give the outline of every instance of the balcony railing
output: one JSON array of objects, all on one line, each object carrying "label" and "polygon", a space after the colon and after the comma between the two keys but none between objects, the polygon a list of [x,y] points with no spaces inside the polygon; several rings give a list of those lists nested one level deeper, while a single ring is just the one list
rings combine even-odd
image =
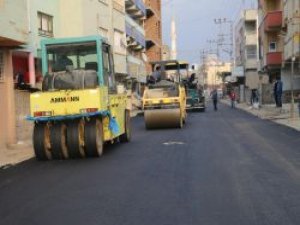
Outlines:
[{"label": "balcony railing", "polygon": [[281,11],[271,11],[273,12],[268,12],[265,17],[264,24],[265,31],[269,31],[280,30],[282,28],[283,22],[283,12]]},{"label": "balcony railing", "polygon": [[145,48],[146,45],[145,36],[144,30],[133,20],[128,16],[126,16],[126,35],[130,37],[135,40],[138,44]]},{"label": "balcony railing", "polygon": [[142,17],[146,16],[146,7],[143,1],[144,0],[126,0],[126,12],[129,14],[133,14],[133,17]]},{"label": "balcony railing", "polygon": [[268,54],[267,52],[266,58],[266,62],[267,66],[277,66],[282,64],[282,52],[269,52]]}]

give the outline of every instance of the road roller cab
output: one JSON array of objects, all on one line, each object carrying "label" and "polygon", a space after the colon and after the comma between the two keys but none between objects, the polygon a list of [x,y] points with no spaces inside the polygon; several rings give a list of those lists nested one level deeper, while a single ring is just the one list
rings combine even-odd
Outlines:
[{"label": "road roller cab", "polygon": [[126,93],[117,93],[115,79],[113,59],[110,46],[107,41],[99,36],[91,36],[89,37],[58,39],[46,39],[41,42],[42,55],[43,85],[41,92],[33,93],[30,98],[31,110],[31,114],[27,119],[34,122],[33,143],[34,149],[37,159],[41,160],[92,157],[102,156],[103,151],[103,146],[105,142],[111,142],[117,140],[124,142],[130,141],[130,111],[126,109],[127,103]]},{"label": "road roller cab", "polygon": [[145,124],[147,129],[159,128],[172,128],[177,127],[182,128],[185,122],[186,118],[186,112],[185,108],[186,104],[186,94],[184,86],[181,82],[180,63],[175,60],[170,61],[163,61],[155,62],[151,63],[152,65],[153,74],[149,78],[147,87],[144,92],[143,101],[143,107],[145,120]]}]

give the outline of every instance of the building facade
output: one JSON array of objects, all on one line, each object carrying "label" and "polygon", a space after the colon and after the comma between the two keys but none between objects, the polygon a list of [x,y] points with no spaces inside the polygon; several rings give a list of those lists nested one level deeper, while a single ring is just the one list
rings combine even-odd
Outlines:
[{"label": "building facade", "polygon": [[0,96],[1,94],[0,102],[1,109],[0,126],[0,152],[5,146],[13,144],[16,142],[16,129],[15,112],[16,106],[14,92],[13,56],[13,49],[20,48],[28,41],[28,18],[26,13],[27,11],[27,1],[23,0],[5,0],[0,2],[0,18],[6,18],[0,20]]},{"label": "building facade", "polygon": [[[299,80],[300,72],[300,39],[300,2],[296,0],[283,0],[283,24],[284,42],[283,61],[282,72],[282,80],[284,84],[284,90],[287,91],[286,95],[288,100],[290,98],[290,94],[292,94],[288,91],[292,89],[296,92],[295,95],[300,92],[300,78]],[[292,63],[294,68],[293,76],[292,74]],[[293,86],[290,84],[293,83]]]},{"label": "building facade", "polygon": [[290,101],[292,90],[295,96],[300,92],[300,79],[299,62],[300,40],[299,36],[300,30],[300,3],[296,0],[259,0],[259,49],[260,63],[259,72],[268,74],[271,83],[273,83],[276,78],[280,78],[283,83],[283,90],[284,92],[283,101]]},{"label": "building facade", "polygon": [[147,69],[148,74],[150,74],[152,69],[150,64],[148,63],[155,61],[160,61],[162,58],[162,30],[161,15],[162,17],[161,10],[161,0],[146,0],[147,16],[145,23],[146,39],[146,52],[148,60]]},{"label": "building facade", "polygon": [[275,77],[281,77],[281,68],[283,60],[283,56],[284,44],[283,36],[281,32],[282,31],[283,17],[283,0],[259,0],[258,3],[259,39],[259,72],[267,74],[269,77],[271,82],[277,78]]},{"label": "building facade", "polygon": [[125,0],[126,10],[126,19],[125,17],[126,25],[127,51],[127,65],[128,75],[138,83],[146,83],[146,57],[145,53],[146,45],[144,25],[144,21],[146,16],[146,8],[143,0]]},{"label": "building facade", "polygon": [[223,74],[226,73],[230,74],[231,70],[231,63],[228,63],[220,61],[217,56],[212,54],[213,55],[207,55],[204,61],[204,68],[200,69],[204,71],[204,77],[200,77],[200,81],[203,80],[205,88],[211,90],[216,89],[223,88],[224,82],[223,78]]},{"label": "building facade", "polygon": [[235,63],[238,68],[242,71],[241,75],[243,79],[245,87],[245,97],[246,95],[245,101],[250,100],[251,90],[258,90],[260,86],[260,81],[259,76],[257,71],[258,61],[258,28],[257,23],[258,15],[257,10],[249,9],[250,10],[245,10],[241,12],[241,17],[235,28]]}]

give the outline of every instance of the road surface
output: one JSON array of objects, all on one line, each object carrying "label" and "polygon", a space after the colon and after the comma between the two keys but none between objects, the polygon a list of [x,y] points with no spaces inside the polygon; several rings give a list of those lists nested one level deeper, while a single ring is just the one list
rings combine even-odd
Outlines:
[{"label": "road surface", "polygon": [[41,162],[31,160],[14,167],[0,171],[0,224],[15,225],[67,225],[76,224],[91,225],[300,225],[300,133],[288,128],[256,118],[241,111],[231,109],[222,105],[220,111],[214,112],[210,109],[205,113],[196,113],[190,114],[185,128],[181,130],[176,129],[170,130],[145,131],[142,116],[133,120],[133,141],[129,144],[118,144],[107,148],[104,156],[99,159]]}]

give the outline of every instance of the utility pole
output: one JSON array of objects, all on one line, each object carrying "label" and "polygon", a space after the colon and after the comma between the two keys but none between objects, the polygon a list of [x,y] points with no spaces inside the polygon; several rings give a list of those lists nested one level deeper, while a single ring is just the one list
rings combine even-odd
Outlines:
[{"label": "utility pole", "polygon": [[[219,19],[214,19],[215,24],[218,25],[219,25],[219,29],[218,42],[219,46],[224,47],[222,46],[229,45],[229,49],[227,52],[229,53],[230,59],[230,60],[233,66],[234,57],[233,59],[233,55],[234,49],[233,25],[233,21],[226,18],[217,18]],[[223,30],[223,26],[224,24],[228,24],[230,25],[230,29],[229,34],[224,33]],[[226,43],[225,36],[229,36],[229,43]]]}]

